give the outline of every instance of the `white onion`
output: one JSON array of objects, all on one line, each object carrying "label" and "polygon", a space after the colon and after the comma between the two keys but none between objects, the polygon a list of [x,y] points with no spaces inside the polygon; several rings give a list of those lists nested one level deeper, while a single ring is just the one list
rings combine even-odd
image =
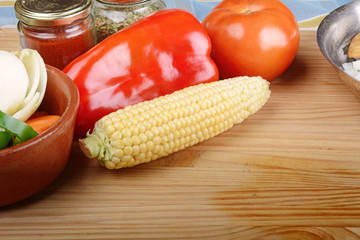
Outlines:
[{"label": "white onion", "polygon": [[21,108],[21,106],[26,95],[29,83],[29,80],[26,69],[23,63],[14,55],[8,52],[4,51],[0,51],[0,110],[9,115],[12,115]]},{"label": "white onion", "polygon": [[25,121],[37,110],[41,103],[45,94],[46,87],[47,83],[47,74],[45,64],[42,58],[38,52],[34,50],[28,49],[22,49],[24,50],[14,53],[24,64],[26,68],[28,73],[30,86],[28,89],[27,94],[20,109],[12,116],[20,120]]},{"label": "white onion", "polygon": [[15,53],[11,53],[4,51],[0,51],[0,110],[7,114],[12,116],[22,121],[28,120],[31,116],[39,107],[44,97],[47,83],[47,75],[45,63],[40,55],[36,50],[28,49],[24,49]]},{"label": "white onion", "polygon": [[353,77],[358,81],[360,82],[360,60],[356,60],[351,62],[347,62],[343,64],[342,65],[344,72]]}]

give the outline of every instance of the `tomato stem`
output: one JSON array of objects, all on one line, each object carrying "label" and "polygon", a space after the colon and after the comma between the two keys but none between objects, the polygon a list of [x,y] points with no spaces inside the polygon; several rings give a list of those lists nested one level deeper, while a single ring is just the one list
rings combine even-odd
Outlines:
[{"label": "tomato stem", "polygon": [[246,9],[241,12],[243,13],[252,13],[253,11],[249,9]]}]

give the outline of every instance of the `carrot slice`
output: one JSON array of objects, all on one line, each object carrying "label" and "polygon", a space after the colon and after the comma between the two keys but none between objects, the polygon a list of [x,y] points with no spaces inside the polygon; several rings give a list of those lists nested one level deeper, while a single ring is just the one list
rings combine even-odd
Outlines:
[{"label": "carrot slice", "polygon": [[47,115],[43,116],[32,118],[25,122],[29,125],[39,134],[43,132],[52,126],[60,117],[61,116],[55,115]]}]

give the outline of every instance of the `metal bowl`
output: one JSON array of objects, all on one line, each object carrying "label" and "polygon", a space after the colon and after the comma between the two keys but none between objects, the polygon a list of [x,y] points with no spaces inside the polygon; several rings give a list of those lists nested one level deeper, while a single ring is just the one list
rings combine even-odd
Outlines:
[{"label": "metal bowl", "polygon": [[347,53],[350,42],[355,35],[360,32],[360,0],[355,0],[336,9],[325,17],[320,24],[317,31],[317,43],[322,53],[330,63],[334,66],[343,82],[350,88],[350,90],[360,98],[360,82],[353,77],[344,72],[341,64],[355,60],[348,58]]}]

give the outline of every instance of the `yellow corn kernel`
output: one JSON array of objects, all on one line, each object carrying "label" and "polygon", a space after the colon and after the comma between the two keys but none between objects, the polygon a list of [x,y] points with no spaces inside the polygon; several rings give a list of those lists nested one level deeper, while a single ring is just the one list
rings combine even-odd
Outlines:
[{"label": "yellow corn kernel", "polygon": [[189,87],[171,94],[126,107],[105,116],[96,123],[93,132],[80,141],[81,150],[90,158],[96,158],[105,167],[111,169],[117,169],[125,167],[129,167],[154,160],[211,138],[229,129],[235,124],[240,123],[249,116],[259,110],[266,102],[270,96],[269,83],[260,77],[240,77]]}]

